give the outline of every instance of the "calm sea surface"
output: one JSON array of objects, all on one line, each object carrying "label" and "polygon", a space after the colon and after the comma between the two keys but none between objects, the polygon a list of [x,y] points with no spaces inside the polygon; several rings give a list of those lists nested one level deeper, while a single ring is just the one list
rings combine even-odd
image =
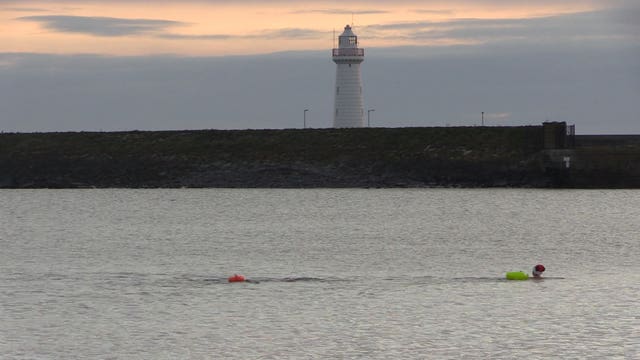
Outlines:
[{"label": "calm sea surface", "polygon": [[[515,359],[534,358],[581,359],[640,359],[640,191],[476,190],[424,189],[364,190],[272,190],[210,189],[202,190],[0,190],[0,359],[305,359],[310,358],[415,359]],[[529,272],[537,262],[546,265],[545,281],[503,281],[505,271],[522,270]],[[227,276],[241,273],[256,282],[227,284]]]}]

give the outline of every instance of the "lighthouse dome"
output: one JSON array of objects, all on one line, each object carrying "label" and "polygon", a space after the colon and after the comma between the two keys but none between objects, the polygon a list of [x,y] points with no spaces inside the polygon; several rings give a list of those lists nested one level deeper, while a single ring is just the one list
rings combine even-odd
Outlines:
[{"label": "lighthouse dome", "polygon": [[357,36],[354,34],[350,25],[346,25],[344,29],[344,31],[339,37],[339,48],[356,48],[358,47],[358,43]]}]

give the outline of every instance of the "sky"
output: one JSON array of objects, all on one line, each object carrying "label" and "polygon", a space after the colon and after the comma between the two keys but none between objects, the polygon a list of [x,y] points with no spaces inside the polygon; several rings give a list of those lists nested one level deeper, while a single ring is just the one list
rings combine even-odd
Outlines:
[{"label": "sky", "polygon": [[477,126],[483,121],[488,126],[536,125],[546,121],[564,121],[575,126],[578,134],[640,134],[640,0],[539,0],[357,1],[157,0],[64,1],[52,0],[0,0],[0,131],[8,132],[298,128],[303,126],[304,108],[308,127],[332,127],[335,64],[331,60],[331,49],[346,23],[352,25],[366,54],[362,69],[364,99],[371,126],[386,127],[430,126]]}]

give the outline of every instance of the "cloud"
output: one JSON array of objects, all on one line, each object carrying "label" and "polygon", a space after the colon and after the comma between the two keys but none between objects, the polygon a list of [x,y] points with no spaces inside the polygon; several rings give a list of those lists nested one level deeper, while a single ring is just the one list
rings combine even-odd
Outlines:
[{"label": "cloud", "polygon": [[331,15],[337,15],[352,14],[359,15],[382,14],[388,13],[390,12],[385,10],[367,9],[362,9],[358,10],[337,8],[332,8],[330,9],[318,9],[300,10],[289,12],[292,14],[307,14],[311,13]]},{"label": "cloud", "polygon": [[412,9],[411,12],[422,14],[439,15],[453,15],[455,11],[451,10],[438,10],[420,9]]},{"label": "cloud", "polygon": [[[307,125],[314,127],[330,127],[332,122],[335,65],[326,51],[226,57],[132,56],[62,56],[27,54],[0,54],[0,62],[9,67],[0,68],[0,129],[5,131],[119,130],[285,128],[302,127],[303,110],[308,108]],[[506,125],[539,124],[548,118],[576,124],[578,133],[639,133],[640,64],[637,55],[640,46],[629,49],[619,43],[612,43],[609,48],[538,43],[521,46],[488,45],[479,47],[449,47],[377,48],[368,52],[362,70],[366,109],[376,108],[372,121],[373,126],[432,126],[481,124],[481,112],[485,110],[485,125]],[[421,56],[410,56],[413,51]]]},{"label": "cloud", "polygon": [[185,40],[219,40],[242,39],[262,39],[266,40],[281,39],[312,39],[326,36],[328,32],[319,31],[311,29],[297,28],[284,28],[280,29],[266,29],[253,34],[236,35],[228,34],[188,34],[166,33],[158,34],[157,37],[166,39]]},{"label": "cloud", "polygon": [[315,38],[326,35],[328,32],[319,31],[310,29],[294,28],[284,28],[282,29],[270,30],[266,30],[261,33],[258,37],[270,39],[280,38],[295,39],[304,39]]},{"label": "cloud", "polygon": [[11,7],[7,8],[4,8],[5,11],[20,12],[49,12],[50,10],[42,8],[24,7]]},{"label": "cloud", "polygon": [[167,33],[161,33],[156,35],[156,37],[164,39],[173,40],[227,40],[241,37],[237,35],[225,34],[189,34]]},{"label": "cloud", "polygon": [[619,7],[613,8],[609,13],[608,18],[614,23],[632,33],[640,40],[640,2],[633,0],[624,0]]},{"label": "cloud", "polygon": [[73,33],[80,33],[104,37],[114,37],[136,35],[151,35],[158,38],[174,40],[218,40],[241,39],[311,39],[326,36],[327,32],[310,29],[298,28],[267,29],[251,34],[183,34],[166,31],[171,27],[187,25],[182,22],[169,20],[147,19],[131,19],[104,17],[90,17],[59,15],[49,16],[27,16],[18,18],[19,20],[39,22],[47,28],[58,32]]},{"label": "cloud", "polygon": [[173,26],[184,25],[184,23],[170,20],[144,19],[130,19],[106,17],[92,17],[61,15],[46,15],[42,16],[29,16],[17,18],[20,20],[37,22],[41,24],[46,28],[57,32],[72,33],[79,33],[97,36],[103,36],[107,37],[135,35],[161,32]]},{"label": "cloud", "polygon": [[176,40],[220,40],[243,39],[262,39],[266,40],[283,39],[295,40],[314,39],[325,36],[329,33],[323,31],[319,31],[310,29],[292,28],[282,28],[284,29],[264,30],[254,34],[237,35],[227,34],[187,34],[165,33],[157,34],[156,36],[163,39]]},{"label": "cloud", "polygon": [[0,59],[0,70],[7,69],[15,65],[15,61],[13,61],[9,59]]},{"label": "cloud", "polygon": [[[418,43],[426,43],[444,40],[460,43],[467,43],[484,44],[494,42],[515,41],[535,42],[544,41],[550,42],[583,41],[605,42],[610,40],[631,39],[638,33],[640,26],[633,11],[614,9],[608,9],[599,11],[580,12],[567,14],[526,18],[496,19],[462,18],[439,22],[424,21],[420,22],[402,23],[372,24],[366,27],[369,31],[374,31],[378,37],[384,37],[386,33],[394,37],[414,41]],[[617,18],[617,22],[610,19]]]},{"label": "cloud", "polygon": [[363,28],[370,30],[380,30],[384,31],[389,30],[410,30],[423,29],[434,24],[433,22],[427,21],[422,21],[420,22],[404,22],[400,23],[378,24],[367,25]]}]

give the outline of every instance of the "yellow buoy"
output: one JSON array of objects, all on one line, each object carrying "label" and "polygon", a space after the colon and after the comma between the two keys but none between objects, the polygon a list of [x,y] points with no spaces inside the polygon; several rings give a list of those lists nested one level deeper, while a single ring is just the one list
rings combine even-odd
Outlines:
[{"label": "yellow buoy", "polygon": [[507,272],[506,275],[506,279],[509,280],[527,280],[529,276],[528,275],[528,274],[522,271],[519,271],[515,272]]}]

